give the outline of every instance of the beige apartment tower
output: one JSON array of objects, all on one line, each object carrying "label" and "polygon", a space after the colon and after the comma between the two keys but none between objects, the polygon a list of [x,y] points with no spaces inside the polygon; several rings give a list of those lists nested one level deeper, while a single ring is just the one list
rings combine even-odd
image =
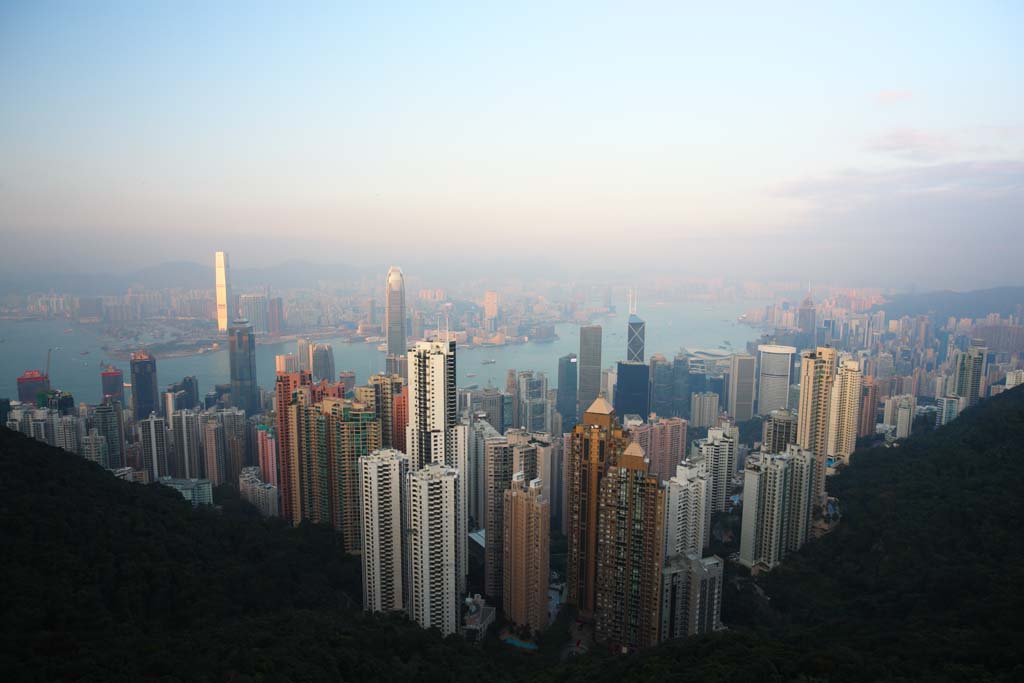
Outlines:
[{"label": "beige apartment tower", "polygon": [[543,482],[536,478],[528,482],[523,472],[516,472],[509,489],[504,492],[504,536],[503,607],[506,617],[517,625],[525,625],[532,631],[541,631],[548,626],[549,541],[550,517],[549,501],[543,495]]}]

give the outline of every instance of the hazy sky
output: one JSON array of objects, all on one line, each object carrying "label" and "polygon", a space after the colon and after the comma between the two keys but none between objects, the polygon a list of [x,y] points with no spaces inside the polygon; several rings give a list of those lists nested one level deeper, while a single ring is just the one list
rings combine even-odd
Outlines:
[{"label": "hazy sky", "polygon": [[960,287],[1020,282],[1024,227],[1024,2],[1003,2],[716,3],[716,9],[682,3],[454,3],[0,2],[0,266],[13,269],[39,263],[89,271],[179,259],[211,261],[214,248],[228,248],[236,265],[263,265],[289,258],[342,262],[364,260],[413,264],[439,255],[501,260],[532,253],[554,261],[582,253],[591,262],[691,271]]}]

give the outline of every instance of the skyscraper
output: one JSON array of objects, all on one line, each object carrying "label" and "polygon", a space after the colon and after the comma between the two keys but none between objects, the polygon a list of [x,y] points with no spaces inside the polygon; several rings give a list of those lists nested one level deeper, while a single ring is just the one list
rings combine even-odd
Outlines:
[{"label": "skyscraper", "polygon": [[150,482],[158,481],[161,476],[169,476],[169,471],[166,423],[164,419],[155,415],[151,415],[139,423],[143,457],[143,468],[148,474]]},{"label": "skyscraper", "polygon": [[550,571],[549,551],[550,510],[548,501],[543,494],[544,486],[540,479],[527,480],[523,472],[516,472],[509,487],[503,494],[503,539],[505,551],[503,555],[503,605],[506,618],[518,625],[525,625],[532,631],[542,631],[548,626],[548,588]]},{"label": "skyscraper", "polygon": [[651,355],[649,364],[650,368],[651,391],[650,408],[651,412],[663,417],[684,417],[681,415],[677,415],[674,410],[674,391],[673,370],[672,366],[663,354],[656,353]]},{"label": "skyscraper", "polygon": [[121,370],[111,365],[104,369],[101,373],[101,380],[102,394],[103,398],[110,397],[117,401],[123,403],[123,375]]},{"label": "skyscraper", "polygon": [[215,285],[218,331],[227,332],[230,321],[237,315],[231,308],[232,295],[230,286],[228,253],[218,250],[215,254]]},{"label": "skyscraper", "polygon": [[936,402],[938,410],[936,416],[936,427],[945,425],[953,421],[959,415],[961,399],[955,396],[937,397]]},{"label": "skyscraper", "polygon": [[409,583],[407,569],[408,556],[406,528],[407,505],[408,459],[402,452],[390,449],[377,451],[359,458],[359,485],[361,509],[363,609],[370,612],[388,612],[405,610],[408,604]]},{"label": "skyscraper", "polygon": [[263,334],[267,334],[269,330],[268,323],[268,307],[266,295],[258,294],[242,294],[239,298],[240,317],[245,318],[252,324],[254,333],[258,335]]},{"label": "skyscraper", "polygon": [[125,439],[123,411],[120,403],[111,399],[107,399],[95,408],[93,419],[93,423],[97,432],[106,441],[107,462],[106,466],[112,469],[116,469],[124,466]]},{"label": "skyscraper", "polygon": [[649,469],[664,483],[676,472],[677,465],[685,458],[687,442],[686,438],[688,422],[681,418],[663,418],[655,416],[647,423],[630,427],[629,431],[631,439],[640,444],[651,464]]},{"label": "skyscraper", "polygon": [[733,435],[728,434],[722,428],[712,428],[708,430],[707,437],[696,442],[694,446],[695,458],[703,458],[709,478],[709,508],[711,512],[725,511],[731,481],[736,469],[738,445]]},{"label": "skyscraper", "polygon": [[667,558],[662,574],[662,599],[660,641],[714,632],[722,628],[720,616],[723,578],[723,561],[717,556],[701,558],[699,553],[688,553]]},{"label": "skyscraper", "polygon": [[745,466],[744,500],[739,561],[747,567],[762,566],[768,569],[775,567],[790,552],[797,550],[806,542],[810,529],[813,504],[816,458],[811,452],[791,445],[784,454],[753,454],[749,456]]},{"label": "skyscraper", "polygon": [[406,297],[404,277],[400,268],[393,266],[388,271],[386,280],[385,301],[385,328],[387,347],[387,354],[396,358],[403,356],[408,350],[406,338]]},{"label": "skyscraper", "polygon": [[596,575],[595,634],[597,641],[617,650],[636,649],[652,646],[658,642],[663,550],[664,495],[656,477],[648,473],[648,463],[639,444],[631,443],[609,466],[600,484],[598,547],[598,563]]},{"label": "skyscraper", "polygon": [[809,292],[797,309],[797,325],[801,333],[803,339],[803,343],[812,346],[816,343],[815,337],[816,329],[816,313],[815,304]]},{"label": "skyscraper", "polygon": [[834,381],[836,364],[836,351],[828,347],[819,347],[814,351],[805,351],[801,357],[800,404],[798,410],[797,442],[800,448],[811,451],[816,458],[815,477],[815,496],[813,504],[817,506],[823,505],[825,501],[825,487],[828,419],[832,386]]},{"label": "skyscraper", "polygon": [[578,388],[577,403],[579,412],[585,411],[585,406],[590,406],[600,393],[601,371],[602,329],[600,325],[589,325],[580,327],[580,350],[578,358]]},{"label": "skyscraper", "polygon": [[330,344],[324,343],[313,344],[311,351],[311,369],[314,382],[325,380],[333,382],[335,378],[335,365],[333,349]]},{"label": "skyscraper", "polygon": [[760,345],[758,349],[760,354],[760,373],[758,385],[757,410],[758,415],[767,415],[773,410],[784,409],[788,408],[789,391],[792,360],[792,355],[797,351],[793,346],[770,345]]},{"label": "skyscraper", "polygon": [[983,386],[986,370],[987,349],[982,339],[972,339],[971,344],[967,351],[959,353],[956,363],[955,386],[955,393],[966,400],[966,407],[975,406],[983,395]]},{"label": "skyscraper", "polygon": [[878,384],[873,376],[862,377],[861,402],[859,420],[858,437],[865,437],[874,435],[876,427],[878,404]]},{"label": "skyscraper", "polygon": [[732,354],[730,361],[728,400],[728,412],[738,423],[750,420],[754,414],[756,363],[755,357],[747,354]]},{"label": "skyscraper", "polygon": [[205,464],[203,452],[204,437],[199,414],[189,409],[184,409],[173,413],[171,417],[171,424],[175,457],[171,459],[169,471],[160,474],[184,479],[199,478],[205,478]]},{"label": "skyscraper", "polygon": [[650,367],[639,361],[627,361],[617,363],[617,380],[614,398],[614,405],[616,413],[620,415],[636,415],[646,421],[650,413]]},{"label": "skyscraper", "polygon": [[130,365],[132,381],[132,397],[134,408],[133,414],[136,420],[143,420],[152,413],[160,414],[159,385],[157,379],[157,369],[155,357],[144,349],[130,354]]},{"label": "skyscraper", "polygon": [[684,555],[688,553],[701,554],[709,539],[707,532],[710,525],[710,510],[708,506],[710,493],[708,478],[705,465],[701,462],[685,461],[676,466],[675,475],[668,479],[665,488],[665,556]]},{"label": "skyscraper", "polygon": [[430,463],[409,475],[409,504],[408,508],[410,593],[408,613],[410,618],[424,628],[437,627],[444,636],[455,633],[459,625],[461,591],[459,590],[458,569],[464,562],[459,556],[463,544],[459,543],[460,534],[464,535],[467,531],[459,526],[457,511],[461,507],[458,470],[438,463]]},{"label": "skyscraper", "polygon": [[567,488],[568,548],[567,566],[568,602],[575,605],[583,618],[593,618],[596,607],[596,576],[598,561],[598,518],[600,485],[608,468],[627,447],[628,438],[617,420],[612,406],[602,397],[595,398],[583,414],[583,422],[576,425],[570,437],[567,458]]},{"label": "skyscraper", "polygon": [[231,325],[229,331],[229,355],[232,405],[241,408],[251,415],[261,412],[257,385],[255,339],[252,326],[247,319],[237,319]]},{"label": "skyscraper", "polygon": [[454,466],[455,446],[455,428],[458,423],[456,379],[456,345],[454,341],[420,341],[408,353],[409,389],[409,423],[407,429],[406,445],[410,460],[410,468],[415,471],[432,462]]},{"label": "skyscraper", "polygon": [[514,470],[514,449],[506,437],[488,438],[484,445],[485,473],[485,499],[486,503],[484,585],[484,591],[491,600],[500,600],[504,582],[502,575],[504,564],[504,536],[505,532],[504,507],[504,493],[511,486]]},{"label": "skyscraper", "polygon": [[717,422],[720,414],[719,394],[711,392],[692,393],[690,401],[690,417],[689,424],[695,427],[709,427]]},{"label": "skyscraper", "polygon": [[631,313],[628,320],[627,329],[627,351],[626,358],[627,362],[634,362],[643,363],[645,358],[645,331],[646,323],[634,313]]},{"label": "skyscraper", "polygon": [[844,360],[840,366],[831,391],[827,445],[827,454],[829,458],[837,458],[846,463],[855,449],[858,430],[860,426],[859,415],[861,404],[861,388],[862,378],[859,363],[853,360]]},{"label": "skyscraper", "polygon": [[765,417],[762,430],[762,451],[768,453],[784,453],[789,445],[797,443],[797,420],[795,414],[789,410],[775,410]]},{"label": "skyscraper", "polygon": [[277,372],[275,387],[276,423],[276,433],[278,450],[279,484],[281,499],[281,516],[296,526],[302,520],[298,479],[298,462],[296,424],[292,421],[289,408],[301,388],[310,386],[312,382],[310,373],[306,371],[291,373]]},{"label": "skyscraper", "polygon": [[274,297],[268,300],[267,317],[268,334],[275,337],[280,336],[285,328],[285,322],[283,300],[279,297]]},{"label": "skyscraper", "polygon": [[295,373],[300,371],[299,364],[298,355],[289,353],[290,354],[279,354],[275,356],[275,371],[278,373]]}]

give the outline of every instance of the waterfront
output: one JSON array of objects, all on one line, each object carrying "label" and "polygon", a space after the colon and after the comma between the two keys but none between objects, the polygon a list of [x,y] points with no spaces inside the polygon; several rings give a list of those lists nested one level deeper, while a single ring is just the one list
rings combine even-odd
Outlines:
[{"label": "waterfront", "polygon": [[[103,363],[113,363],[124,371],[125,381],[131,381],[127,360],[115,360],[101,348],[105,341],[96,325],[81,325],[65,320],[2,321],[0,330],[0,397],[17,397],[16,379],[25,369],[44,369],[48,347],[54,349],[51,361],[51,386],[71,392],[77,400],[95,404],[101,397],[99,374]],[[728,343],[728,348],[743,351],[747,340],[755,338],[758,331],[735,321],[750,303],[737,301],[712,307],[699,302],[653,305],[640,312],[647,322],[647,356],[659,351],[670,359],[682,347],[716,349]],[[504,389],[507,369],[545,371],[553,388],[557,381],[557,358],[579,349],[578,325],[562,323],[555,328],[559,338],[551,342],[458,349],[458,386],[493,386]],[[158,359],[158,380],[162,387],[187,375],[197,376],[202,394],[229,379],[228,351],[224,348],[200,354]],[[354,370],[360,384],[372,373],[384,370],[384,354],[377,350],[378,343],[348,343],[340,337],[317,340],[333,344],[336,370]],[[617,316],[597,321],[604,326],[602,364],[605,368],[625,357],[627,313],[621,311]],[[296,351],[295,341],[257,345],[257,373],[262,388],[272,388],[275,355]],[[482,361],[494,359],[495,363],[484,365]]]}]

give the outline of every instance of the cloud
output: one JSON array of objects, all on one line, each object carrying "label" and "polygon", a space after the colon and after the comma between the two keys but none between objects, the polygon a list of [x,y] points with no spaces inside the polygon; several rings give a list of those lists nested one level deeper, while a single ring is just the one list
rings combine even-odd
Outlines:
[{"label": "cloud", "polygon": [[870,151],[890,155],[904,160],[924,162],[934,161],[951,156],[960,150],[960,144],[950,135],[938,132],[919,129],[905,128],[890,131],[868,141],[866,147]]},{"label": "cloud", "polygon": [[900,103],[908,100],[913,97],[913,92],[908,89],[885,89],[878,92],[874,97],[875,102],[882,105],[891,105]]}]

